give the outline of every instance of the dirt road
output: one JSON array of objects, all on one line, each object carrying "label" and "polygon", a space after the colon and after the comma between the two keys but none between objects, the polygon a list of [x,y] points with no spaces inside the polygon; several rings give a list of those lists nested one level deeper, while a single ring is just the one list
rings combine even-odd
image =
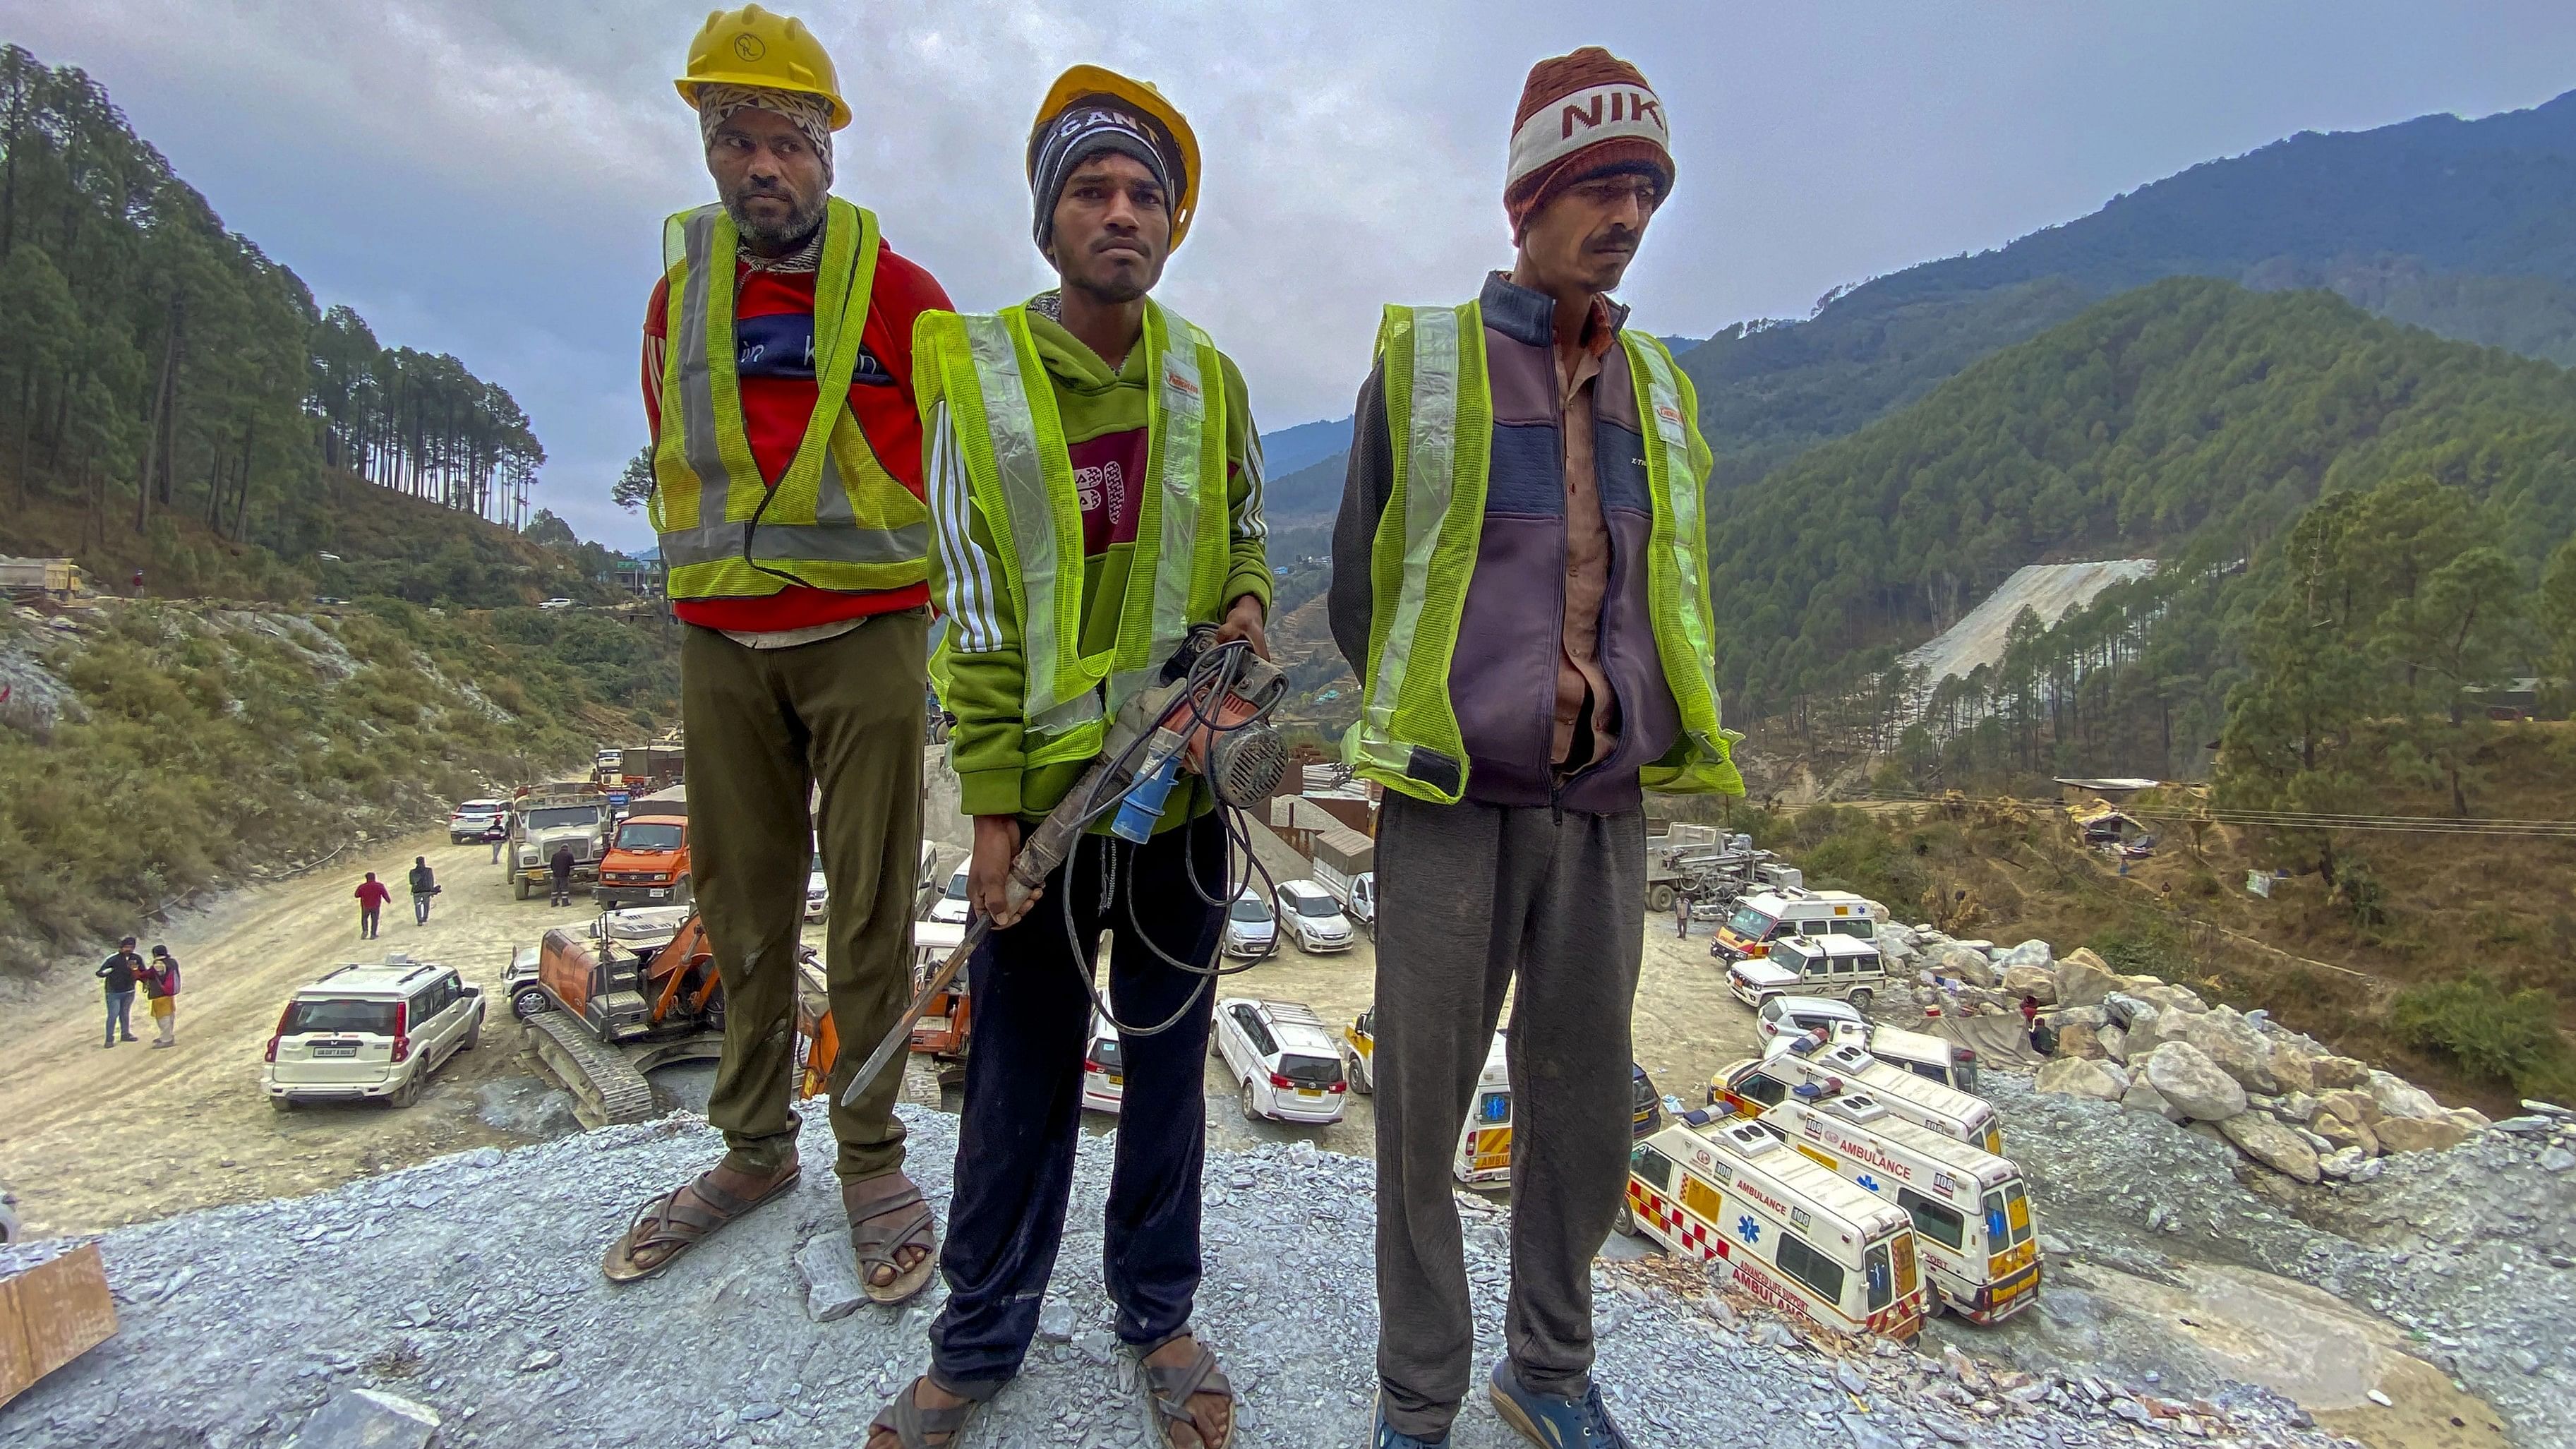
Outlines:
[{"label": "dirt road", "polygon": [[[135,1012],[138,1043],[103,1049],[101,991],[85,973],[73,973],[8,1014],[0,1029],[0,1179],[14,1191],[31,1234],[92,1231],[197,1207],[308,1192],[370,1172],[488,1143],[506,1145],[530,1140],[480,1121],[478,1088],[536,1071],[499,1001],[481,1045],[440,1069],[418,1105],[404,1111],[370,1103],[273,1111],[258,1085],[263,1049],[291,992],[334,966],[398,951],[456,966],[467,982],[494,989],[514,947],[584,912],[513,900],[484,846],[451,847],[442,831],[351,851],[336,865],[301,879],[239,892],[208,912],[141,940],[167,943],[184,967],[176,1048],[156,1049],[139,999]],[[352,891],[367,868],[394,885],[378,942],[359,941]],[[426,855],[443,885],[428,927],[415,926],[401,880],[416,855]]]},{"label": "dirt road", "polygon": [[[263,1047],[290,993],[334,966],[398,950],[456,966],[468,982],[493,989],[515,946],[534,942],[548,925],[587,919],[587,896],[565,911],[513,899],[482,846],[451,847],[436,833],[345,856],[346,867],[240,893],[159,935],[184,964],[178,1047],[102,1046],[100,992],[85,975],[72,974],[9,1015],[0,1036],[0,1181],[15,1190],[27,1229],[35,1234],[93,1231],[198,1207],[308,1192],[367,1173],[485,1144],[513,1145],[550,1130],[525,1120],[525,1104],[545,1095],[521,1030],[496,1000],[481,1047],[441,1068],[417,1106],[404,1111],[370,1103],[275,1112],[257,1087]],[[1648,948],[1636,1019],[1637,1055],[1662,1090],[1695,1104],[1713,1067],[1751,1051],[1750,1015],[1723,993],[1701,937],[1675,942],[1666,921],[1642,921]],[[1347,955],[1312,958],[1288,947],[1277,960],[1224,983],[1226,993],[1303,1001],[1338,1028],[1374,998],[1374,959],[1366,938]],[[1369,1156],[1374,1132],[1367,1098],[1352,1097],[1344,1122],[1317,1129],[1245,1122],[1221,1063],[1210,1061],[1210,1137],[1220,1145],[1306,1136],[1329,1150]],[[390,904],[379,943],[358,941],[351,892],[367,867],[394,882],[423,853],[444,885],[427,928],[414,926],[405,896]]]}]

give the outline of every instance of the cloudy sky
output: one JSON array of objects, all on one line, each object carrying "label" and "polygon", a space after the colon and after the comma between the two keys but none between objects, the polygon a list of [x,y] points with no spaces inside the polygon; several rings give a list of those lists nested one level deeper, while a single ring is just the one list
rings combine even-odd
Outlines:
[{"label": "cloudy sky", "polygon": [[[1933,257],[1997,245],[2204,159],[2242,152],[2295,131],[2368,128],[2432,111],[2474,116],[2536,104],[2576,84],[2576,7],[2559,0],[2482,3],[1946,3],[1918,0],[1807,4],[1265,3],[1261,0],[929,0],[916,4],[781,0],[830,45],[858,119],[838,140],[839,191],[879,212],[894,246],[932,269],[962,306],[981,310],[1026,296],[1049,279],[1030,244],[1021,148],[1044,84],[1069,63],[1096,61],[1157,81],[1191,118],[1207,156],[1201,218],[1158,295],[1209,329],[1243,366],[1264,428],[1348,413],[1382,301],[1454,301],[1509,255],[1498,195],[1512,109],[1529,62],[1586,43],[1604,44],[1643,68],[1673,120],[1681,177],[1625,293],[1654,331],[1699,335],[1748,316],[1802,316],[1828,288]],[[387,341],[452,353],[520,398],[550,453],[539,496],[587,535],[640,545],[648,530],[605,500],[608,483],[642,439],[634,347],[665,213],[711,199],[693,117],[669,86],[709,0],[0,0],[0,36],[91,72],[228,221],[302,274],[323,301],[353,304]]]}]

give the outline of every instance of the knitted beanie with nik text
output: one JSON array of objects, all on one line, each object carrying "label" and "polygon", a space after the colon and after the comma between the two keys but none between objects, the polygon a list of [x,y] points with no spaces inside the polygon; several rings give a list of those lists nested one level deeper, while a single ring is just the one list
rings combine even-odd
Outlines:
[{"label": "knitted beanie with nik text", "polygon": [[1636,67],[1598,47],[1583,47],[1567,55],[1540,60],[1530,70],[1516,111],[1504,201],[1516,244],[1522,235],[1527,218],[1559,191],[1606,168],[1635,168],[1655,172],[1668,195],[1676,176],[1662,104]]}]

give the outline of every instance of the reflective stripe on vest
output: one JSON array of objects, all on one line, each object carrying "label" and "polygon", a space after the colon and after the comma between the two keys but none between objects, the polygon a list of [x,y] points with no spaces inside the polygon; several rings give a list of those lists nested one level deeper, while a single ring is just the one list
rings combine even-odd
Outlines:
[{"label": "reflective stripe on vest", "polygon": [[1100,751],[1107,717],[1154,680],[1193,622],[1214,618],[1226,571],[1226,421],[1221,362],[1208,335],[1160,304],[1148,303],[1141,342],[1156,376],[1148,395],[1148,477],[1162,486],[1146,489],[1114,645],[1087,655],[1081,649],[1084,566],[1082,514],[1054,388],[1030,336],[1024,307],[951,319],[926,317],[916,345],[916,363],[944,395],[975,500],[987,520],[1020,626],[1028,764],[1090,759]]},{"label": "reflective stripe on vest", "polygon": [[844,592],[878,591],[917,585],[927,578],[928,509],[880,464],[846,404],[862,343],[880,239],[874,215],[834,197],[827,204],[824,243],[816,278],[814,328],[817,398],[796,455],[772,489],[753,457],[743,419],[734,320],[737,233],[721,205],[676,214],[666,222],[667,335],[650,513],[669,572],[668,593],[678,599],[768,595],[793,582]]},{"label": "reflective stripe on vest", "polygon": [[[1490,458],[1491,406],[1480,306],[1472,302],[1453,308],[1388,307],[1378,341],[1393,460],[1393,487],[1371,547],[1372,623],[1367,676],[1359,719],[1343,739],[1344,760],[1355,772],[1415,798],[1448,804],[1462,800],[1471,768],[1448,687],[1462,610],[1480,548]],[[1646,448],[1652,528],[1648,562],[1649,602],[1658,654],[1681,717],[1682,738],[1667,755],[1639,772],[1644,787],[1670,793],[1741,792],[1714,690],[1707,561],[1690,388],[1658,341],[1621,332],[1637,394],[1654,423],[1655,445]]]},{"label": "reflective stripe on vest", "polygon": [[1703,501],[1705,482],[1693,462],[1696,399],[1662,341],[1624,331],[1619,334],[1631,365],[1634,393],[1656,442],[1645,449],[1654,522],[1649,547],[1649,604],[1653,630],[1668,686],[1677,704],[1684,737],[1666,757],[1641,769],[1641,785],[1665,793],[1744,793],[1740,775],[1731,762],[1731,745],[1741,735],[1722,729],[1714,676],[1714,649]]}]

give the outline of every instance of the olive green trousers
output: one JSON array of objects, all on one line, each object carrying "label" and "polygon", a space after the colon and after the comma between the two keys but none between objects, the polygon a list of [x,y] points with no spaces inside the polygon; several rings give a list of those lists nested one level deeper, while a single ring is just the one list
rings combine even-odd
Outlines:
[{"label": "olive green trousers", "polygon": [[726,1135],[730,1167],[769,1176],[793,1158],[799,1121],[791,1106],[796,1069],[797,956],[811,853],[819,849],[829,892],[824,960],[830,1010],[840,1043],[830,1096],[839,1177],[849,1181],[901,1167],[905,1130],[892,1114],[902,1075],[890,1070],[853,1106],[840,1105],[840,1090],[909,1002],[912,918],[919,876],[927,609],[878,615],[842,635],[782,649],[753,649],[712,630],[687,626],[680,658],[694,895],[709,934],[726,996],[725,1044],[706,1115]]}]

